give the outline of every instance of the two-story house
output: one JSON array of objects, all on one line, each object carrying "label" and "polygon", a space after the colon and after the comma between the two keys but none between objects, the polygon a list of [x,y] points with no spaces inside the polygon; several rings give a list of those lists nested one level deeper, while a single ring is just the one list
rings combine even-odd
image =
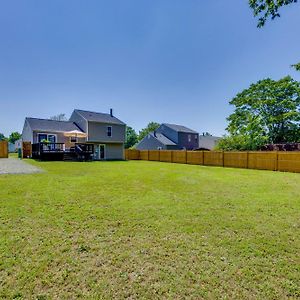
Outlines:
[{"label": "two-story house", "polygon": [[181,125],[162,123],[156,131],[150,133],[146,136],[136,145],[136,149],[141,150],[154,150],[158,149],[167,150],[179,150],[183,149],[190,150],[196,150],[199,146],[199,133],[191,129]]},{"label": "two-story house", "polygon": [[63,144],[66,150],[75,147],[75,143],[82,143],[93,144],[94,153],[93,158],[96,160],[120,160],[124,159],[124,147],[126,131],[126,124],[124,123],[114,116],[111,109],[109,114],[93,112],[75,109],[70,117],[69,121],[59,121],[46,119],[28,118],[25,119],[22,135],[22,141],[34,144],[46,141],[53,143],[59,143]]},{"label": "two-story house", "polygon": [[74,122],[80,129],[86,133],[86,142],[94,144],[95,153],[94,154],[94,158],[97,160],[111,160],[124,159],[124,147],[126,132],[126,124],[121,121],[115,117],[113,115],[112,109],[110,110],[110,114],[100,113],[93,112],[75,109],[70,117],[70,121]]}]

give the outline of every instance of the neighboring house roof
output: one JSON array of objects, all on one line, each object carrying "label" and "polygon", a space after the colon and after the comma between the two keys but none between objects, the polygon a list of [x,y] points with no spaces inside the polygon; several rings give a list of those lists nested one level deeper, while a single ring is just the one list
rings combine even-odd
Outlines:
[{"label": "neighboring house roof", "polygon": [[181,125],[172,124],[164,123],[161,125],[164,126],[168,127],[177,132],[181,132],[188,133],[198,134],[199,133],[191,129]]},{"label": "neighboring house roof", "polygon": [[110,114],[94,112],[75,109],[74,111],[76,112],[88,121],[95,122],[106,123],[111,124],[126,125],[126,124],[122,122],[122,121],[115,117],[110,115]]},{"label": "neighboring house roof", "polygon": [[213,150],[217,144],[221,137],[202,135],[200,135],[199,138],[199,148],[205,148],[211,150]]},{"label": "neighboring house roof", "polygon": [[28,123],[32,131],[53,132],[67,132],[76,130],[78,131],[82,131],[76,124],[70,121],[59,121],[46,119],[30,118],[25,118]]},{"label": "neighboring house roof", "polygon": [[164,135],[160,133],[152,132],[149,134],[151,135],[158,140],[158,141],[167,146],[176,146],[176,143],[175,143],[169,139]]}]

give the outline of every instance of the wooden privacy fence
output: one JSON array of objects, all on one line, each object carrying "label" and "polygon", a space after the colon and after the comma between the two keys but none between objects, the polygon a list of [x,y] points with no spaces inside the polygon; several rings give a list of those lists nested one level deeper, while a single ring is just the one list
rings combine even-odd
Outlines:
[{"label": "wooden privacy fence", "polygon": [[268,151],[264,152],[263,151],[253,152],[233,152],[211,151],[193,151],[157,150],[125,150],[125,158],[128,160],[142,160],[166,162],[210,166],[214,166],[238,168],[242,168],[277,171],[296,172],[300,172],[300,152],[272,152]]},{"label": "wooden privacy fence", "polygon": [[0,141],[0,158],[8,158],[8,142],[6,141]]}]

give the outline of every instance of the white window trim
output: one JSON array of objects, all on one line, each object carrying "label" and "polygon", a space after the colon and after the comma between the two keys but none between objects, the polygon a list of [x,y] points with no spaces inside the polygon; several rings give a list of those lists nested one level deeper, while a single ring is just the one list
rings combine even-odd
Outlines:
[{"label": "white window trim", "polygon": [[[107,137],[112,138],[112,126],[107,126],[107,133],[106,131]],[[108,132],[108,128],[110,128],[110,132],[111,134],[109,137]]]},{"label": "white window trim", "polygon": [[46,135],[47,136],[47,140],[48,140],[48,136],[51,135],[55,136],[55,140],[56,142],[54,143],[57,143],[57,134],[51,133],[37,133],[37,143],[39,140],[39,135]]},{"label": "white window trim", "polygon": [[[98,147],[99,151],[99,158],[96,159],[98,160],[106,160],[106,145],[104,144],[94,144],[94,151],[95,153],[95,148]],[[104,158],[102,159],[100,157],[100,147],[103,146],[104,148]]]}]

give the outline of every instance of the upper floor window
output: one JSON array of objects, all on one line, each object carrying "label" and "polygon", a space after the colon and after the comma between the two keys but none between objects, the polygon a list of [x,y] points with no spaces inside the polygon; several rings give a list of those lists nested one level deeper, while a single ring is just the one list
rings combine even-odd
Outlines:
[{"label": "upper floor window", "polygon": [[191,142],[191,135],[189,133],[188,138],[188,142]]},{"label": "upper floor window", "polygon": [[110,137],[112,136],[112,128],[113,127],[109,126],[107,128],[107,136]]},{"label": "upper floor window", "polygon": [[198,138],[198,135],[195,135],[195,140],[199,139]]}]

